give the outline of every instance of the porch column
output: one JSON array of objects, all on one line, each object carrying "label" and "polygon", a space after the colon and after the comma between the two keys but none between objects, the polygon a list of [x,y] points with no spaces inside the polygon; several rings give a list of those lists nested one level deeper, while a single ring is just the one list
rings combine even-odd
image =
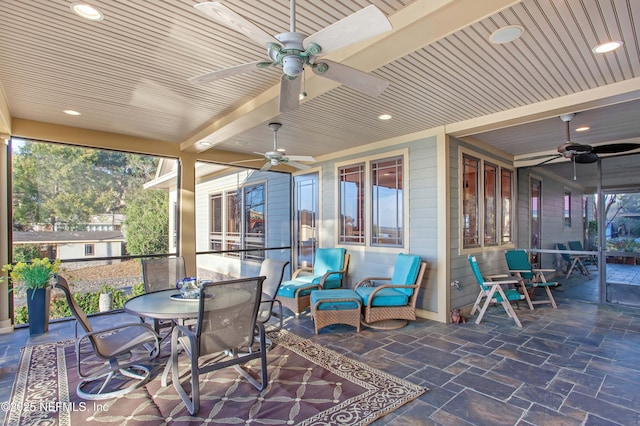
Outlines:
[{"label": "porch column", "polygon": [[179,157],[180,163],[180,175],[178,191],[179,201],[179,224],[180,228],[178,244],[178,253],[184,257],[187,276],[197,276],[196,248],[195,227],[195,174],[196,154],[192,153],[182,152]]},{"label": "porch column", "polygon": [[[0,265],[6,265],[9,261],[9,252],[10,248],[9,239],[9,232],[11,232],[11,225],[9,215],[8,203],[9,191],[8,193],[9,172],[8,161],[9,157],[8,152],[8,139],[4,138],[0,138]],[[4,278],[0,285],[0,333],[8,333],[13,331],[12,319],[9,314],[9,302],[8,283],[6,273],[2,273]]]}]

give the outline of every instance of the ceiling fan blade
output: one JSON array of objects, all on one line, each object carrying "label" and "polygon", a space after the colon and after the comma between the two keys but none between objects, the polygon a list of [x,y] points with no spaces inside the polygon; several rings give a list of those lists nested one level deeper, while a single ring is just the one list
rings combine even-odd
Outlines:
[{"label": "ceiling fan blade", "polygon": [[592,152],[588,153],[585,153],[576,155],[573,159],[575,163],[584,164],[595,163],[599,159],[598,155]]},{"label": "ceiling fan blade", "polygon": [[285,163],[288,165],[294,167],[301,170],[305,170],[310,168],[310,166],[295,162],[289,161]]},{"label": "ceiling fan blade", "polygon": [[302,81],[302,77],[298,77],[291,79],[284,73],[281,78],[280,97],[280,112],[283,113],[293,111],[297,109],[299,104],[299,99]]},{"label": "ceiling fan blade", "polygon": [[321,60],[312,67],[314,73],[322,77],[339,82],[339,83],[373,97],[380,95],[388,87],[389,82],[383,79],[348,66],[329,60]]},{"label": "ceiling fan blade", "polygon": [[270,161],[269,161],[265,163],[260,170],[261,171],[268,171],[271,167],[272,165]]},{"label": "ceiling fan blade", "polygon": [[253,23],[225,6],[219,2],[205,2],[194,5],[195,8],[217,22],[241,33],[265,47],[269,43],[278,41],[274,37],[258,27]]},{"label": "ceiling fan blade", "polygon": [[610,154],[621,153],[629,151],[640,148],[640,144],[636,143],[616,143],[610,144],[597,146],[593,147],[592,152],[598,154]]},{"label": "ceiling fan blade", "polygon": [[313,162],[317,161],[311,156],[310,156],[290,155],[286,155],[289,160],[296,161]]},{"label": "ceiling fan blade", "polygon": [[540,154],[542,155],[528,156],[530,157],[521,158],[517,158],[516,161],[529,161],[541,159],[546,159],[550,157],[550,156],[554,159],[558,157],[558,154]]},{"label": "ceiling fan blade", "polygon": [[257,61],[249,63],[240,65],[216,71],[211,72],[198,76],[189,78],[188,81],[196,83],[205,83],[222,79],[233,76],[239,74],[259,70],[258,64],[262,63],[262,61]]},{"label": "ceiling fan blade", "polygon": [[561,154],[557,154],[548,159],[539,163],[532,167],[538,167],[556,159],[562,157],[562,155]]},{"label": "ceiling fan blade", "polygon": [[359,11],[352,14],[306,38],[303,42],[305,48],[311,43],[315,43],[321,47],[320,55],[324,55],[340,48],[383,33],[392,30],[391,24],[385,15],[375,5],[370,5]]}]

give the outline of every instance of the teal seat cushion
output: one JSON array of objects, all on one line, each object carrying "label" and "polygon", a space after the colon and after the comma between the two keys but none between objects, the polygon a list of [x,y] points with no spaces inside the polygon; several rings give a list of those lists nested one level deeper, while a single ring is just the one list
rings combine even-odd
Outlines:
[{"label": "teal seat cushion", "polygon": [[[391,284],[410,285],[414,285],[416,281],[419,272],[421,260],[419,256],[399,253],[395,262],[393,274],[390,281]],[[409,296],[413,295],[413,289],[393,289],[397,291],[402,292]]]},{"label": "teal seat cushion", "polygon": [[[525,299],[524,295],[520,294],[517,290],[513,289],[502,288],[504,293],[507,298],[507,300],[512,301],[524,300]],[[493,296],[493,298],[497,301],[495,302],[501,303],[503,300],[501,295],[496,291]]]},{"label": "teal seat cushion", "polygon": [[308,289],[303,290],[299,293],[299,297],[300,296],[310,295],[311,291],[317,289],[317,284],[311,283],[295,280],[288,281],[282,282],[280,287],[276,295],[283,297],[294,298],[295,294],[298,289],[308,287]]},{"label": "teal seat cushion", "polygon": [[[409,295],[403,292],[393,288],[385,288],[376,293],[370,306],[404,306],[408,304],[409,299]],[[370,302],[370,293],[377,287],[358,287],[356,290],[357,294],[362,298],[363,305],[369,306]]]},{"label": "teal seat cushion", "polygon": [[[333,274],[325,280],[324,289],[328,289],[337,288],[341,286],[341,279],[340,274]],[[299,275],[294,281],[310,284],[320,284],[322,276],[314,275]]]},{"label": "teal seat cushion", "polygon": [[[319,301],[319,303],[316,309],[321,310],[347,310],[358,309],[359,305],[357,301],[361,300],[359,295],[352,290],[315,290],[311,292],[310,301],[312,306],[315,306]],[[337,300],[339,299],[353,299],[351,300]]]}]

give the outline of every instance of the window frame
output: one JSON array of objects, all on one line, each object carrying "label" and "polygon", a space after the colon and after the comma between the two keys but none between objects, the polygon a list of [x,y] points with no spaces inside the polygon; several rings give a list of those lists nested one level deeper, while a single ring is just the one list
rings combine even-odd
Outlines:
[{"label": "window frame", "polygon": [[[514,210],[516,203],[515,180],[516,174],[513,166],[500,160],[460,146],[457,153],[459,158],[458,165],[458,195],[459,251],[460,255],[471,254],[486,251],[502,250],[515,247]],[[477,174],[477,203],[476,207],[477,217],[477,244],[465,245],[465,217],[464,213],[465,189],[465,158],[477,160],[478,167]],[[486,187],[486,174],[487,166],[495,167],[495,187],[492,186],[495,194],[494,204],[495,208],[495,240],[487,244],[485,228],[487,224],[486,219],[487,210]],[[509,217],[506,221],[503,185],[503,171],[508,171],[510,175],[510,184],[509,188],[510,202]],[[510,241],[503,241],[505,235],[503,229],[506,223],[510,229]]]},{"label": "window frame", "polygon": [[95,249],[95,244],[93,243],[85,243],[84,246],[84,256],[87,257],[94,257],[96,256]]},{"label": "window frame", "polygon": [[[207,195],[209,202],[209,244],[210,250],[231,250],[235,249],[229,244],[236,244],[239,249],[247,249],[248,238],[246,226],[246,188],[262,187],[263,195],[263,207],[264,205],[262,237],[263,249],[266,245],[266,238],[268,225],[267,210],[267,180],[253,182],[237,187],[216,190],[208,193]],[[237,207],[239,231],[229,232],[231,218],[229,216],[230,210],[229,199],[234,198],[239,201]],[[222,253],[218,254],[226,257],[239,259],[245,261],[252,261],[261,262],[264,258],[264,250],[261,255],[249,254],[245,252],[233,253]],[[220,210],[221,216],[221,233],[213,232],[213,198],[221,199],[221,205]],[[217,237],[216,241],[219,241],[220,247],[215,249],[212,245],[214,241],[214,236]]]},{"label": "window frame", "polygon": [[570,189],[564,187],[563,204],[563,228],[566,230],[571,230],[572,224],[572,193]]},{"label": "window frame", "polygon": [[[340,233],[341,228],[338,224],[334,233],[334,244],[338,247],[343,247],[349,250],[361,250],[397,253],[404,252],[410,246],[409,219],[409,181],[408,177],[409,169],[409,149],[400,149],[367,156],[354,158],[350,160],[335,163],[335,191],[336,196],[335,207],[335,217],[340,219],[341,215],[340,169],[364,163],[364,188],[363,192],[364,198],[362,205],[364,220],[363,230],[364,234],[364,243],[354,243],[342,241]],[[402,162],[402,200],[399,205],[402,209],[402,245],[378,244],[373,244],[372,239],[373,216],[372,209],[373,188],[372,183],[372,162],[396,159],[400,158]]]}]

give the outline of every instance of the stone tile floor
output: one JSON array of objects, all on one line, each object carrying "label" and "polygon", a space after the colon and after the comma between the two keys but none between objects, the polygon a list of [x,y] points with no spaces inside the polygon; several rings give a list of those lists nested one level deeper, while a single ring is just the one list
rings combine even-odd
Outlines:
[{"label": "stone tile floor", "polygon": [[[531,311],[522,306],[516,311],[524,327],[518,329],[499,306],[491,307],[480,325],[476,325],[471,317],[466,324],[453,325],[418,319],[406,327],[395,331],[379,331],[366,328],[358,334],[353,327],[338,325],[326,327],[315,336],[312,321],[307,313],[300,318],[286,317],[285,329],[389,373],[430,388],[424,395],[376,421],[375,425],[640,425],[640,394],[637,390],[640,379],[640,309],[564,300],[558,297],[558,310],[546,304]],[[0,401],[8,401],[22,345],[73,338],[73,322],[51,324],[49,334],[29,339],[27,330],[22,329],[0,337]],[[92,319],[113,325],[115,321],[136,320],[124,313]]]}]

